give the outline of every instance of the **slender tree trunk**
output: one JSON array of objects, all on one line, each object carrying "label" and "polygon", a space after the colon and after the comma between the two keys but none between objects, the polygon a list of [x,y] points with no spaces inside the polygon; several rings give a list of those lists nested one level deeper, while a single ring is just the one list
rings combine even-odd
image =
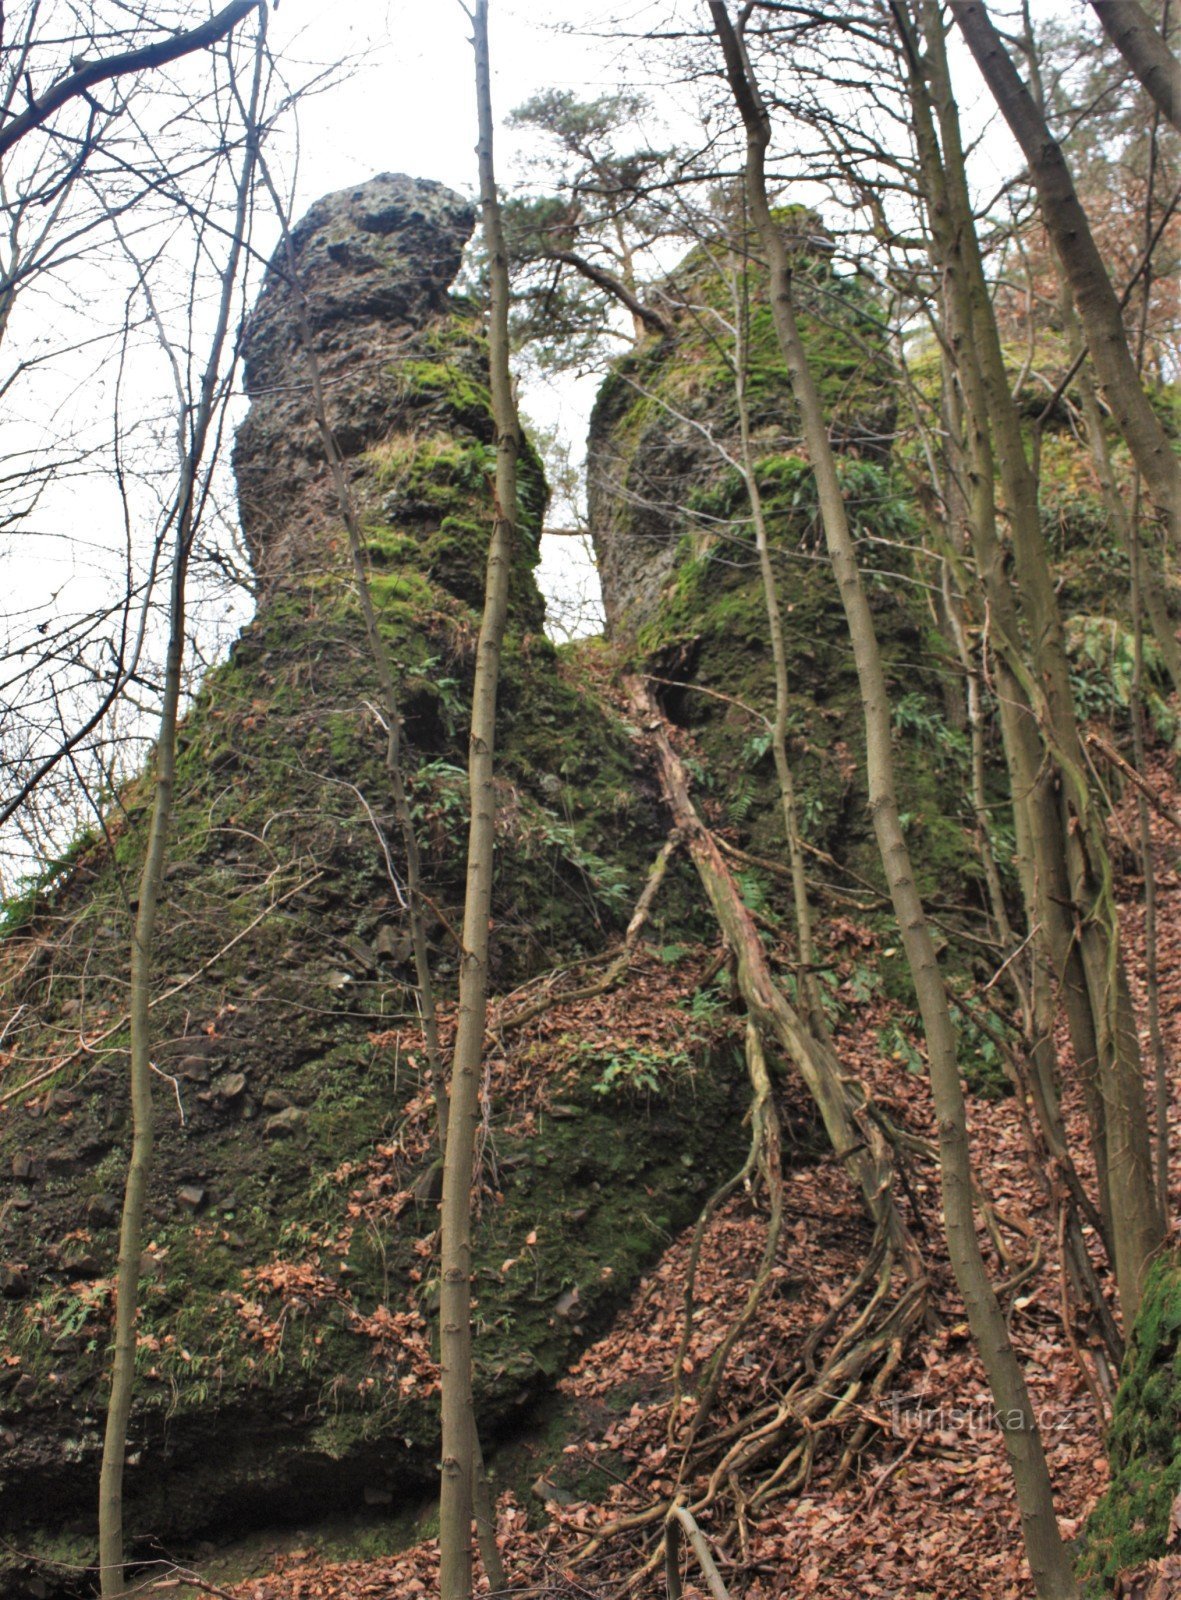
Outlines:
[{"label": "slender tree trunk", "polygon": [[749,201],[769,265],[775,327],[803,425],[805,441],[815,476],[826,539],[846,615],[860,683],[865,718],[870,809],[923,1020],[938,1124],[945,1223],[952,1263],[999,1414],[1005,1417],[1003,1430],[1021,1512],[1029,1561],[1038,1595],[1075,1600],[1079,1593],[1058,1529],[1042,1445],[1022,1372],[1011,1346],[1004,1317],[988,1277],[975,1226],[965,1111],[949,1005],[933,942],[915,882],[895,796],[890,709],[871,611],[863,588],[827,428],[795,317],[786,248],[769,208],[764,170],[771,125],[723,0],[710,0],[710,8],[725,56],[727,72],[747,133],[747,186]]},{"label": "slender tree trunk", "polygon": [[[1101,818],[1091,800],[1087,769],[1073,703],[1063,629],[1040,523],[1037,483],[1026,458],[1020,420],[1012,399],[971,213],[957,114],[947,66],[942,18],[934,0],[920,0],[926,62],[942,140],[942,168],[935,150],[922,78],[913,74],[916,120],[929,183],[941,191],[944,213],[932,210],[933,227],[949,268],[948,279],[958,330],[970,336],[959,348],[965,395],[980,442],[980,475],[991,466],[984,439],[991,428],[1011,528],[1019,591],[1031,646],[1033,672],[1022,674],[1019,631],[991,517],[974,524],[981,569],[1002,646],[1037,714],[1037,726],[1010,716],[1014,787],[1027,797],[1034,854],[1036,909],[1062,982],[1088,1101],[1124,1313],[1134,1316],[1144,1271],[1160,1240],[1139,1044],[1122,955],[1111,867]],[[1046,743],[1045,759],[1034,761],[1033,740],[1038,734]],[[1084,994],[1091,1016],[1094,1046],[1083,1012]]]},{"label": "slender tree trunk", "polygon": [[[952,208],[952,179],[944,168],[917,45],[898,15],[909,63],[915,129],[932,229],[934,254],[945,280],[944,313],[950,351],[962,394],[967,486],[966,516],[989,621],[997,684],[997,702],[1009,773],[1017,847],[1017,864],[1028,923],[1042,949],[1037,959],[1056,967],[1078,1069],[1087,1099],[1103,1215],[1110,1216],[1104,1106],[1098,1080],[1099,1043],[1070,904],[1069,879],[1053,774],[1046,761],[1033,701],[1037,686],[1024,658],[1020,626],[997,529],[996,472],[985,391],[967,281],[972,271],[966,258],[975,237],[970,225]],[[943,112],[953,147],[957,133],[953,106]],[[951,89],[941,74],[933,86],[936,95]]]},{"label": "slender tree trunk", "polygon": [[[1090,372],[1085,366],[1080,369],[1077,381],[1081,391],[1084,430],[1103,499],[1114,529],[1138,574],[1140,601],[1174,691],[1181,689],[1181,645],[1178,641],[1176,621],[1169,614],[1164,581],[1132,527],[1131,519],[1117,484],[1101,411]],[[1064,287],[1063,301],[1069,306],[1070,325],[1077,329],[1073,306]]]},{"label": "slender tree trunk", "polygon": [[471,1202],[479,1082],[487,1004],[489,930],[495,838],[494,758],[500,657],[507,616],[510,569],[515,541],[520,430],[513,396],[509,361],[507,256],[494,171],[487,0],[477,0],[472,14],[478,110],[480,195],[490,280],[489,363],[496,441],[495,504],[485,584],[485,604],[477,648],[469,756],[470,815],[458,1023],[452,1066],[450,1113],[446,1144],[441,1219],[441,1289],[442,1439],[440,1536],[442,1600],[469,1600],[472,1589],[472,1528],[475,1430],[472,1393],[471,1296]]},{"label": "slender tree trunk", "polygon": [[473,1474],[473,1510],[481,1559],[490,1592],[494,1595],[503,1594],[508,1590],[508,1582],[497,1540],[497,1528],[495,1506],[492,1498],[481,1447],[473,1416],[472,1462]]},{"label": "slender tree trunk", "polygon": [[[1134,530],[1117,483],[1107,439],[1106,429],[1091,369],[1086,361],[1087,351],[1084,333],[1072,297],[1068,276],[1057,248],[1051,243],[1051,255],[1057,280],[1059,304],[1073,364],[1078,368],[1077,384],[1081,393],[1084,430],[1103,499],[1113,526],[1133,568],[1133,588],[1138,582],[1140,603],[1147,615],[1174,690],[1181,689],[1181,649],[1173,620],[1169,615],[1165,587],[1160,574],[1132,550]],[[1152,138],[1153,155],[1145,209],[1146,266],[1142,278],[1141,330],[1145,325],[1151,291],[1152,214],[1156,147],[1160,115],[1154,118]],[[1026,0],[1024,43],[1029,63],[1031,91],[1040,114],[1045,115],[1045,96],[1032,25]],[[1137,0],[1132,0],[1132,8],[1147,26],[1147,22]],[[1142,343],[1136,366],[1142,371]]]},{"label": "slender tree trunk", "polygon": [[[1158,948],[1156,875],[1150,814],[1146,795],[1141,789],[1137,794],[1138,827],[1144,891],[1145,938],[1145,985],[1153,1069],[1155,1129],[1155,1171],[1162,1226],[1167,1234],[1171,1221],[1169,1209],[1169,1126],[1171,1065],[1161,1024]],[[1140,546],[1139,530],[1133,517],[1130,532],[1134,642],[1134,668],[1130,694],[1135,765],[1142,774],[1146,772],[1146,743],[1144,726],[1143,553]]]},{"label": "slender tree trunk", "polygon": [[[961,554],[971,543],[971,523],[966,487],[970,477],[962,445],[963,429],[962,409],[951,362],[946,353],[943,362],[943,422],[946,456],[943,496],[944,513],[948,524],[942,535],[954,554],[942,560],[943,609],[948,632],[960,662],[964,684],[965,721],[969,735],[972,804],[975,815],[979,849],[997,938],[1006,952],[1015,952],[1018,941],[1011,924],[993,844],[986,784],[986,722],[983,693],[983,665],[977,663],[970,642],[965,613],[965,601],[960,582]],[[1022,1010],[1028,1023],[1029,995],[1015,973],[1013,980]]]},{"label": "slender tree trunk", "polygon": [[1181,132],[1181,64],[1144,10],[1139,0],[1090,0],[1092,7],[1109,37],[1166,119]]},{"label": "slender tree trunk", "polygon": [[230,329],[233,295],[245,242],[257,157],[257,123],[266,17],[265,6],[259,10],[260,26],[250,106],[246,116],[246,149],[238,188],[234,230],[222,281],[217,319],[195,409],[192,413],[183,390],[177,393],[179,482],[173,517],[174,548],[169,601],[169,628],[162,702],[156,742],[154,794],[145,853],[140,874],[130,957],[130,1099],[133,1135],[122,1209],[115,1291],[115,1333],[99,1488],[99,1556],[101,1593],[105,1597],[125,1594],[123,1484],[129,1420],[135,1385],[139,1280],[146,1198],[151,1175],[154,1137],[150,1006],[156,928],[172,818],[176,765],[176,738],[184,668],[186,584],[189,559],[200,516],[199,478],[223,386],[221,364]]},{"label": "slender tree trunk", "polygon": [[1173,554],[1181,559],[1181,464],[1145,392],[1130,350],[1119,302],[1076,193],[1065,159],[1033,98],[1021,80],[981,0],[950,0],[950,9],[998,105],[1027,160],[1039,197],[1043,219],[1063,263],[1085,331],[1092,361],[1112,414],[1164,519]]}]

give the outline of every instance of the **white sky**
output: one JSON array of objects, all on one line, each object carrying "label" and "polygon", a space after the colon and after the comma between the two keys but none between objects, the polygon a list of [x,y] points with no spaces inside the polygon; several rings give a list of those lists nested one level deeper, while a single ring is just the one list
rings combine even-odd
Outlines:
[{"label": "white sky", "polygon": [[[475,186],[473,71],[468,22],[456,0],[347,0],[335,6],[312,8],[304,0],[285,0],[271,23],[272,42],[287,60],[330,61],[346,53],[360,62],[349,86],[306,104],[301,113],[303,145],[298,199],[306,205],[323,193],[387,169],[433,178],[469,194]],[[543,7],[493,0],[491,23],[494,107],[499,117],[544,87],[561,87],[591,94],[612,88],[618,80],[620,46],[562,35],[550,25],[565,20],[584,21],[592,7],[567,0],[552,0]],[[507,170],[512,141],[506,134],[497,153],[499,165]]]}]

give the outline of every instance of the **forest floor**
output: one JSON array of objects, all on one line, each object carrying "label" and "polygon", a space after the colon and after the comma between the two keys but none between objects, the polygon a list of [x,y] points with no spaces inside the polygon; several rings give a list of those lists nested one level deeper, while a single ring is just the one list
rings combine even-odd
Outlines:
[{"label": "forest floor", "polygon": [[[733,1517],[735,1500],[719,1498],[699,1514],[724,1577],[751,1600],[790,1595],[840,1600],[1023,1600],[1032,1593],[1003,1445],[942,1248],[937,1170],[918,1162],[910,1167],[907,1202],[929,1264],[936,1324],[911,1334],[901,1363],[877,1395],[866,1383],[839,1418],[809,1438],[810,1470],[800,1490]],[[507,1490],[498,1496],[498,1536],[514,1594],[611,1595],[650,1558],[659,1525],[624,1530],[587,1552],[598,1529],[664,1502],[673,1494],[678,1453],[669,1446],[670,1375],[681,1343],[690,1232],[674,1241],[606,1335],[588,1348],[560,1383],[563,1401],[584,1423],[565,1446],[543,1517],[544,1480],[531,1496]],[[1083,1321],[1065,1309],[1055,1224],[1013,1096],[970,1101],[973,1159],[999,1226],[988,1248],[1017,1348],[1039,1413],[1064,1535],[1075,1538],[1107,1480],[1102,1422],[1072,1343],[1084,1335]],[[784,1223],[771,1274],[756,1315],[734,1346],[710,1426],[716,1431],[776,1397],[786,1358],[852,1283],[865,1259],[870,1236],[857,1198],[837,1161],[784,1153]],[[381,1600],[436,1592],[437,1545],[428,1538],[395,1555],[371,1561],[336,1561],[310,1537],[304,1547],[271,1554],[271,1571],[217,1591],[244,1600]],[[746,1191],[723,1205],[706,1229],[698,1270],[696,1306],[682,1371],[689,1392],[744,1301],[767,1240],[767,1196]],[[845,1006],[836,1041],[842,1058],[909,1131],[930,1137],[933,1121],[926,1080],[907,1050],[884,1050],[899,1009],[879,993]],[[1158,887],[1162,1024],[1170,1060],[1181,1058],[1181,831],[1157,808],[1150,814]],[[1117,802],[1111,826],[1132,974],[1143,973],[1143,886],[1138,867],[1136,800],[1133,790]],[[1181,811],[1181,789],[1163,757],[1149,775],[1165,806]],[[606,1487],[591,1502],[559,1488],[588,1470]],[[1081,1104],[1068,1088],[1064,1108],[1081,1144]],[[1163,1573],[1153,1578],[1152,1600],[1181,1594]],[[856,985],[859,962],[847,954],[838,972],[844,986]],[[1181,1117],[1181,1075],[1172,1073],[1173,1124]],[[663,1574],[655,1569],[637,1592],[663,1593]],[[1173,1171],[1172,1213],[1177,1214],[1181,1173]],[[701,1498],[702,1479],[688,1477],[687,1494]],[[791,1086],[780,1090],[791,1122]],[[1065,1082],[1073,1075],[1061,1041]]]}]

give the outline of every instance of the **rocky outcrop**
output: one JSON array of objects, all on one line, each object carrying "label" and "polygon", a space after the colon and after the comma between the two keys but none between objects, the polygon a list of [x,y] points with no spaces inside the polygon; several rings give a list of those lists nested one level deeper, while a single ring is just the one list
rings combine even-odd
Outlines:
[{"label": "rocky outcrop", "polygon": [[[746,307],[747,401],[756,456],[768,462],[797,459],[801,450],[798,414],[779,352],[759,268],[734,261],[729,273],[721,271],[716,254],[695,249],[665,283],[663,299],[674,307],[671,337],[648,336],[617,365],[600,392],[592,420],[588,466],[589,516],[600,566],[609,629],[631,637],[653,622],[684,561],[749,529],[749,508],[730,504],[719,513],[702,498],[705,491],[734,477],[727,467],[738,454],[738,418],[732,368],[735,307]],[[898,405],[872,294],[858,278],[839,278],[831,271],[827,234],[813,213],[796,206],[778,212],[793,244],[797,301],[835,444],[843,456],[883,468],[888,465]],[[784,536],[782,499],[775,508],[777,531]],[[810,530],[803,526],[792,531],[807,544]]]},{"label": "rocky outcrop", "polygon": [[285,251],[278,250],[246,330],[244,379],[252,407],[237,436],[234,458],[241,526],[256,574],[266,588],[322,561],[339,514],[315,418],[308,403],[302,327],[305,316],[313,331],[333,430],[352,467],[352,483],[373,514],[376,484],[363,452],[401,430],[423,396],[408,394],[406,363],[439,357],[442,340],[454,381],[462,375],[477,386],[484,376],[477,338],[452,338],[454,312],[449,293],[474,225],[474,212],[466,202],[440,184],[387,174],[320,200],[291,231],[301,273],[298,289],[289,283]]},{"label": "rocky outcrop", "polygon": [[[866,805],[863,716],[844,614],[826,557],[815,491],[758,266],[721,273],[716,259],[695,250],[670,280],[668,299],[679,306],[671,337],[646,337],[617,364],[598,395],[587,452],[589,509],[610,631],[653,674],[665,710],[699,739],[721,816],[755,853],[779,858],[784,842],[765,721],[775,706],[766,610],[754,546],[749,497],[734,462],[741,456],[731,333],[736,305],[747,321],[747,393],[753,449],[780,594],[790,671],[792,756],[805,839],[864,882],[882,883]],[[915,567],[910,551],[923,540],[909,483],[893,455],[897,388],[872,287],[859,278],[834,274],[827,249],[800,246],[793,279],[803,333],[838,452],[850,516],[858,540],[887,671],[913,727],[898,723],[902,802],[926,891],[955,878],[970,894],[979,874],[971,841],[971,817],[941,685],[955,673],[924,598],[929,573]],[[824,235],[797,225],[811,214],[790,207],[779,214],[794,238]],[[787,891],[768,878],[756,892],[777,903]]]},{"label": "rocky outcrop", "polygon": [[[246,382],[253,404],[235,448],[243,526],[260,581],[259,611],[223,666],[209,675],[184,725],[157,969],[158,1138],[143,1270],[140,1375],[126,1485],[128,1531],[166,1549],[196,1532],[415,1494],[431,1483],[437,1458],[431,1246],[436,1214],[421,1179],[434,1159],[429,1090],[418,1040],[398,859],[374,677],[301,363],[297,302],[278,256],[248,330]],[[463,877],[465,729],[489,520],[487,479],[493,431],[477,309],[449,292],[473,218],[464,201],[437,186],[389,175],[322,201],[295,230],[301,277],[345,464],[363,514],[372,593],[400,680],[414,802],[435,918],[429,933],[445,999],[455,978]],[[0,943],[0,983],[23,1022],[6,1066],[6,1088],[29,1084],[2,1112],[3,1227],[0,1512],[16,1547],[69,1561],[37,1580],[86,1588],[68,1573],[91,1558],[117,1219],[127,1142],[125,998],[129,910],[151,788],[148,774],[121,794],[102,838],[82,841]],[[480,1331],[479,1406],[490,1443],[571,1356],[734,1156],[742,1134],[731,1104],[741,1065],[697,1038],[670,1005],[668,1061],[657,1096],[608,1071],[627,1037],[537,1033],[489,1063],[496,1086],[476,1255]],[[621,930],[666,826],[627,727],[545,639],[532,571],[546,490],[536,456],[525,451],[501,703],[498,858],[492,958],[498,990],[603,949]],[[646,1069],[663,1046],[644,1037]]]}]

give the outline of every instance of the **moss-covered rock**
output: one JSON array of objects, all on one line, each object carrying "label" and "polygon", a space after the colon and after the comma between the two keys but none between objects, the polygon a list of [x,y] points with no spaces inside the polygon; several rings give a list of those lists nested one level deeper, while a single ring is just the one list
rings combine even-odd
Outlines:
[{"label": "moss-covered rock", "polygon": [[[140,1374],[126,1484],[128,1534],[169,1544],[197,1531],[358,1504],[367,1486],[401,1496],[430,1480],[437,1455],[431,1237],[437,1220],[422,1180],[433,1163],[429,1086],[418,1038],[400,864],[376,689],[336,501],[308,399],[292,297],[281,259],[273,265],[246,339],[251,410],[235,445],[243,526],[260,581],[259,610],[223,665],[208,676],[180,732],[175,816],[160,924],[154,1020],[158,1131],[143,1268]],[[466,731],[490,512],[487,477],[493,433],[482,328],[473,305],[447,292],[473,221],[468,206],[439,186],[388,176],[320,202],[294,233],[334,427],[364,523],[373,596],[400,684],[409,781],[433,912],[429,936],[444,1002],[453,994],[464,875]],[[27,1020],[7,1065],[7,1087],[28,1081],[0,1125],[4,1195],[0,1507],[20,1549],[69,1532],[73,1562],[90,1553],[105,1396],[116,1229],[128,1137],[125,1010],[130,914],[151,793],[149,772],[116,798],[100,836],[82,842],[9,921],[0,951],[5,1000]],[[540,1047],[510,1070],[490,1121],[477,1250],[480,1413],[494,1436],[568,1360],[738,1151],[741,1060],[682,1029],[660,1097],[602,1096],[602,1065],[589,1057],[555,1089],[553,1052]],[[532,573],[547,490],[536,455],[525,450],[502,690],[493,980],[502,993],[539,972],[601,951],[621,931],[665,828],[627,728],[583,671],[547,641]],[[577,1288],[577,1316],[558,1312]]]},{"label": "moss-covered rock", "polygon": [[[755,550],[749,498],[736,463],[741,452],[728,320],[745,315],[752,442],[780,596],[789,666],[791,752],[805,840],[875,887],[883,884],[866,805],[863,714],[844,613],[826,555],[813,477],[801,445],[798,414],[776,340],[761,269],[735,264],[731,275],[696,250],[671,280],[680,309],[671,337],[648,337],[618,363],[599,395],[592,422],[588,465],[590,510],[610,629],[649,669],[668,715],[700,740],[704,799],[755,854],[783,855],[782,822],[766,725],[775,701],[766,608]],[[938,894],[952,881],[977,898],[981,876],[972,845],[964,734],[947,720],[942,678],[952,668],[924,596],[938,569],[922,549],[921,526],[907,481],[892,459],[897,384],[872,289],[859,277],[837,275],[809,214],[793,208],[780,216],[797,248],[794,278],[801,328],[828,417],[895,705],[900,796],[924,892]]]},{"label": "moss-covered rock", "polygon": [[1081,1572],[1095,1596],[1109,1592],[1119,1574],[1165,1554],[1172,1504],[1181,1489],[1181,1262],[1174,1258],[1158,1262],[1150,1272],[1130,1340],[1113,1414],[1109,1444],[1112,1477],[1110,1486],[1086,1524]]}]

